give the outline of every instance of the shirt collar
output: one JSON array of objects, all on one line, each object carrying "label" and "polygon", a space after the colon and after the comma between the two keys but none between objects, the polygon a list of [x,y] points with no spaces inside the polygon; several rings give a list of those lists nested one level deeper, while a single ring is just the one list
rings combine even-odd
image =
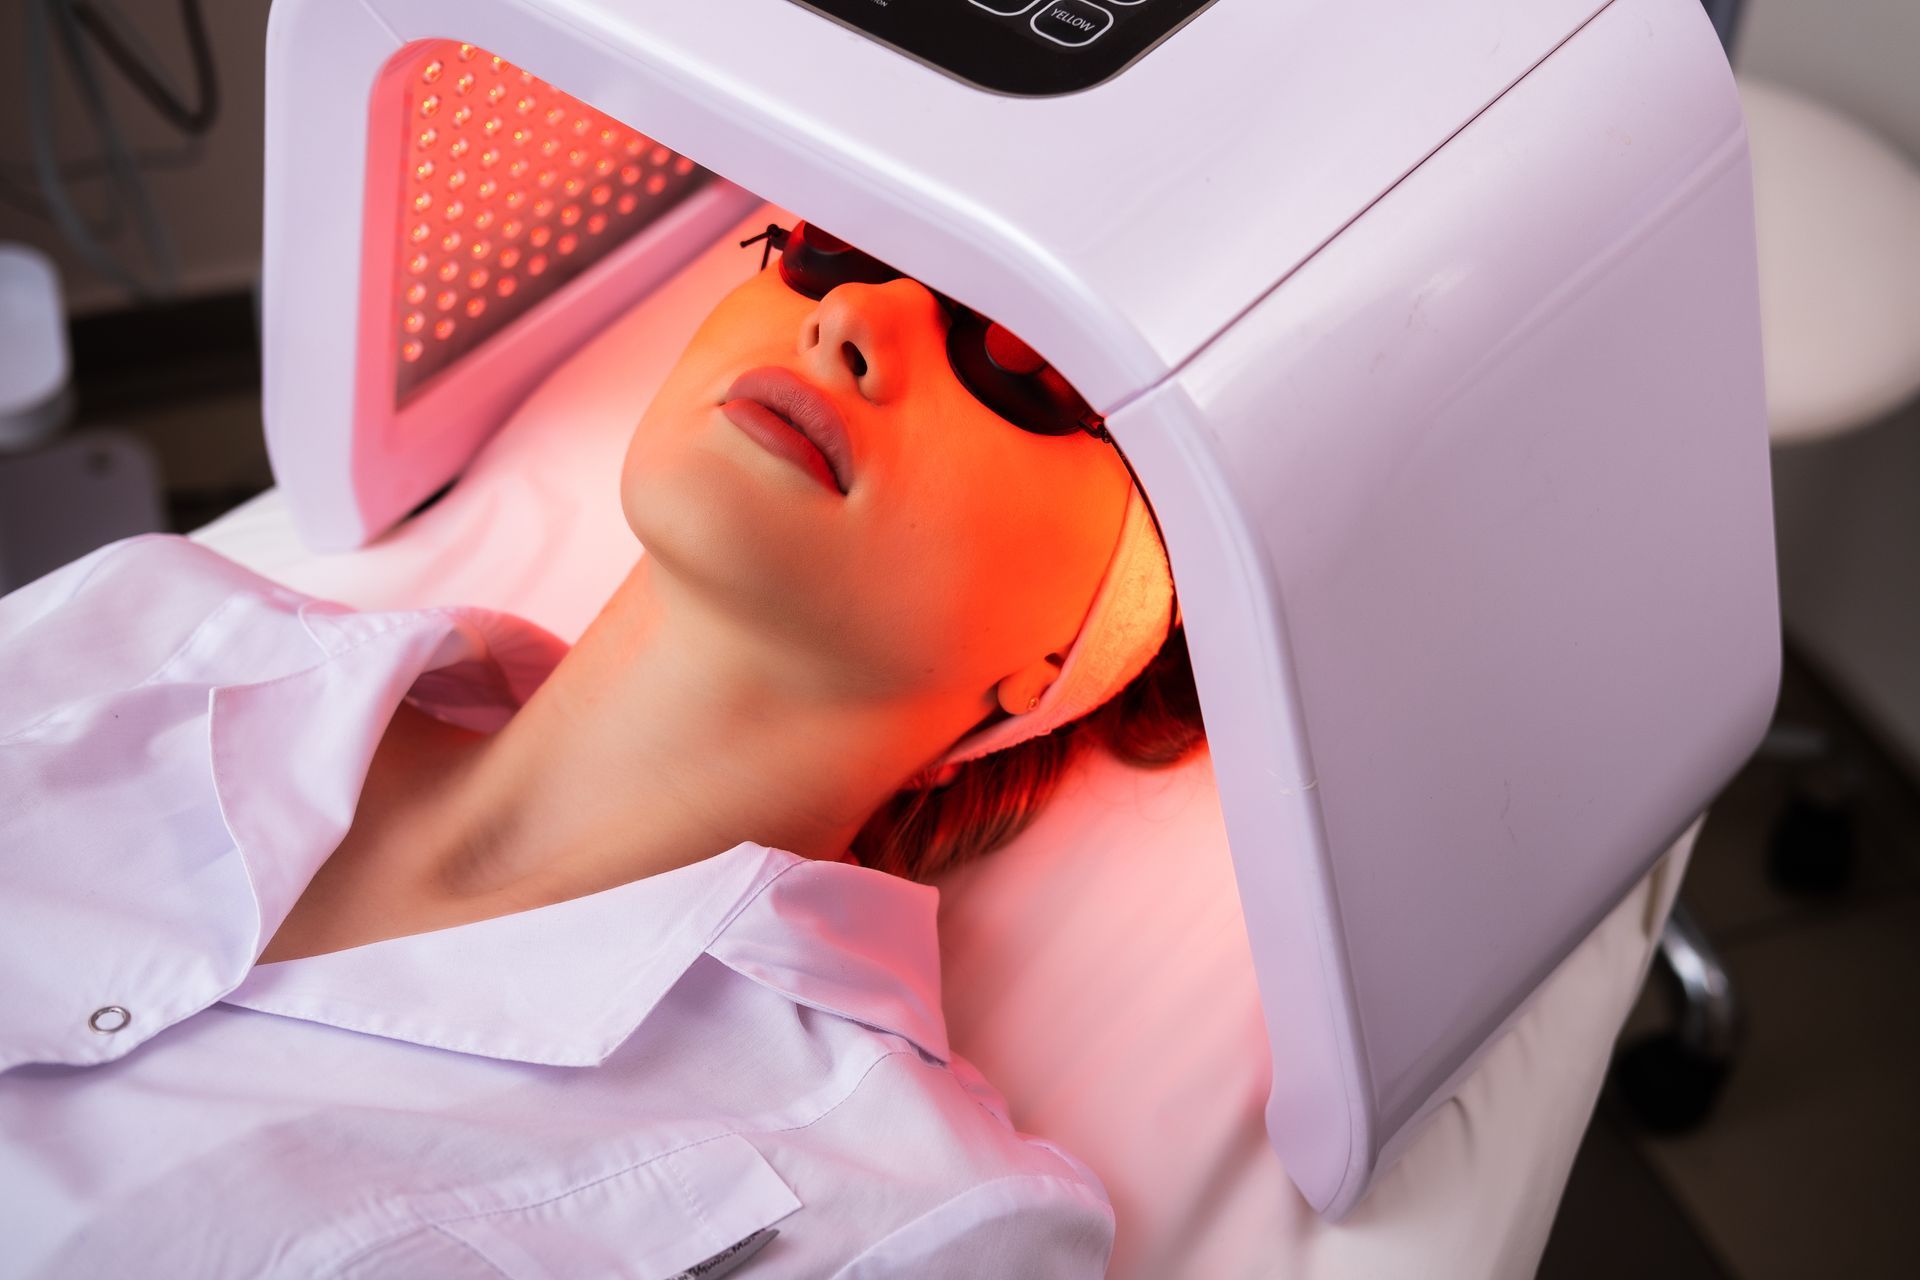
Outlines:
[{"label": "shirt collar", "polygon": [[[386,1036],[488,1056],[555,1065],[593,1065],[618,1048],[702,953],[791,999],[904,1037],[944,1063],[950,1056],[940,998],[936,888],[848,862],[827,862],[745,841],[720,855],[590,895],[486,920],[252,968],[226,1002]],[[218,803],[255,893],[258,954],[349,826],[374,751],[398,704],[410,695],[422,709],[471,728],[494,730],[539,686],[566,651],[566,645],[525,619],[473,606],[367,614],[315,601],[300,612],[328,659],[288,677],[213,691],[208,740]]]}]

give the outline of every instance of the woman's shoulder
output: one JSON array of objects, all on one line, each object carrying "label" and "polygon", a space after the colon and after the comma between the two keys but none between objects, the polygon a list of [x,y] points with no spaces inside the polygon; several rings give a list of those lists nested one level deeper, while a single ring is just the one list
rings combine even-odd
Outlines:
[{"label": "woman's shoulder", "polygon": [[235,591],[250,591],[279,598],[303,600],[309,598],[185,536],[169,533],[148,533],[112,541],[0,597],[0,639],[15,635],[63,610],[89,605],[158,620],[170,614],[190,614],[197,608],[217,604]]},{"label": "woman's shoulder", "polygon": [[1101,1203],[1107,1202],[1107,1192],[1096,1172],[1062,1145],[1043,1136],[1019,1129],[1004,1095],[970,1059],[955,1051],[944,1065],[948,1087],[988,1119],[983,1126],[1000,1135],[1000,1145],[1009,1161],[1008,1173],[1050,1179],[1086,1186]]},{"label": "woman's shoulder", "polygon": [[[1107,1189],[1094,1170],[1053,1140],[1021,1130],[1009,1119],[1002,1096],[968,1060],[956,1054],[944,1062],[924,1053],[898,1052],[875,1063],[857,1092],[804,1131],[753,1134],[754,1141],[779,1163],[791,1142],[833,1149],[847,1166],[864,1169],[874,1185],[894,1188],[883,1213],[866,1215],[869,1227],[884,1225],[883,1234],[871,1237],[834,1280],[904,1275],[953,1278],[1012,1273],[984,1261],[1020,1259],[1028,1274],[1092,1278],[1104,1274],[1114,1240],[1115,1214]],[[836,1206],[815,1202],[815,1214],[833,1219]]]},{"label": "woman's shoulder", "polygon": [[11,675],[0,692],[0,736],[52,708],[81,698],[131,688],[162,676],[194,677],[213,671],[228,675],[280,669],[314,647],[299,612],[312,598],[262,576],[215,551],[177,534],[146,534],[109,543],[0,598],[0,667]]},{"label": "woman's shoulder", "polygon": [[954,1052],[945,1061],[916,1048],[906,1048],[878,1059],[864,1074],[856,1091],[820,1119],[812,1140],[867,1150],[870,1160],[901,1159],[900,1175],[944,1182],[950,1195],[989,1182],[1010,1179],[1055,1182],[1073,1198],[1107,1204],[1105,1184],[1090,1166],[1055,1141],[1020,1128],[1010,1115],[1004,1097],[969,1060]]}]

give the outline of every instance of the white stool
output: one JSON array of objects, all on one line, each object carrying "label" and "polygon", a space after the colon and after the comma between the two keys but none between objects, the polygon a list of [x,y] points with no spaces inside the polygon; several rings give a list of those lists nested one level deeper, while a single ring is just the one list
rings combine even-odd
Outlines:
[{"label": "white stool", "polygon": [[1775,444],[1798,443],[1862,426],[1882,417],[1920,392],[1920,172],[1900,151],[1839,111],[1785,88],[1742,76],[1738,87],[1748,121],[1754,176],[1763,344],[1770,431]]}]

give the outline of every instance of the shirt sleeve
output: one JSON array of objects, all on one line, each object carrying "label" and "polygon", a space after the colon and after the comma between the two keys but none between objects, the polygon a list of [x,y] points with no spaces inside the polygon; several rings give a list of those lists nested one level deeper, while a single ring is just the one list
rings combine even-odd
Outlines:
[{"label": "shirt sleeve", "polygon": [[0,669],[9,675],[0,685],[0,739],[31,721],[47,701],[44,690],[35,679],[50,660],[43,647],[39,661],[32,658],[43,634],[58,629],[51,619],[74,602],[102,564],[127,547],[127,540],[119,540],[102,546],[0,597]]},{"label": "shirt sleeve", "polygon": [[1110,1203],[1088,1183],[1046,1174],[1015,1174],[980,1183],[933,1208],[874,1243],[834,1275],[834,1280],[894,1280],[905,1275],[920,1280],[973,1280],[987,1276],[1017,1276],[1043,1280],[1099,1280],[1104,1276],[1113,1245],[1115,1217]]},{"label": "shirt sleeve", "polygon": [[148,533],[110,542],[0,597],[0,740],[18,733],[65,703],[135,685],[162,665],[223,600],[242,589],[285,591],[223,556],[178,534]]}]

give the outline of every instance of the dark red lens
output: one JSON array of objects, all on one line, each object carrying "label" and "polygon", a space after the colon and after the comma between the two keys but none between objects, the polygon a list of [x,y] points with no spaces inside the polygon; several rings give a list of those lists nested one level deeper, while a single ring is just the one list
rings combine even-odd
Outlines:
[{"label": "dark red lens", "polygon": [[988,355],[994,364],[1006,372],[1018,375],[1033,375],[1046,366],[1047,362],[1009,330],[997,323],[989,325],[985,332],[984,343]]}]

